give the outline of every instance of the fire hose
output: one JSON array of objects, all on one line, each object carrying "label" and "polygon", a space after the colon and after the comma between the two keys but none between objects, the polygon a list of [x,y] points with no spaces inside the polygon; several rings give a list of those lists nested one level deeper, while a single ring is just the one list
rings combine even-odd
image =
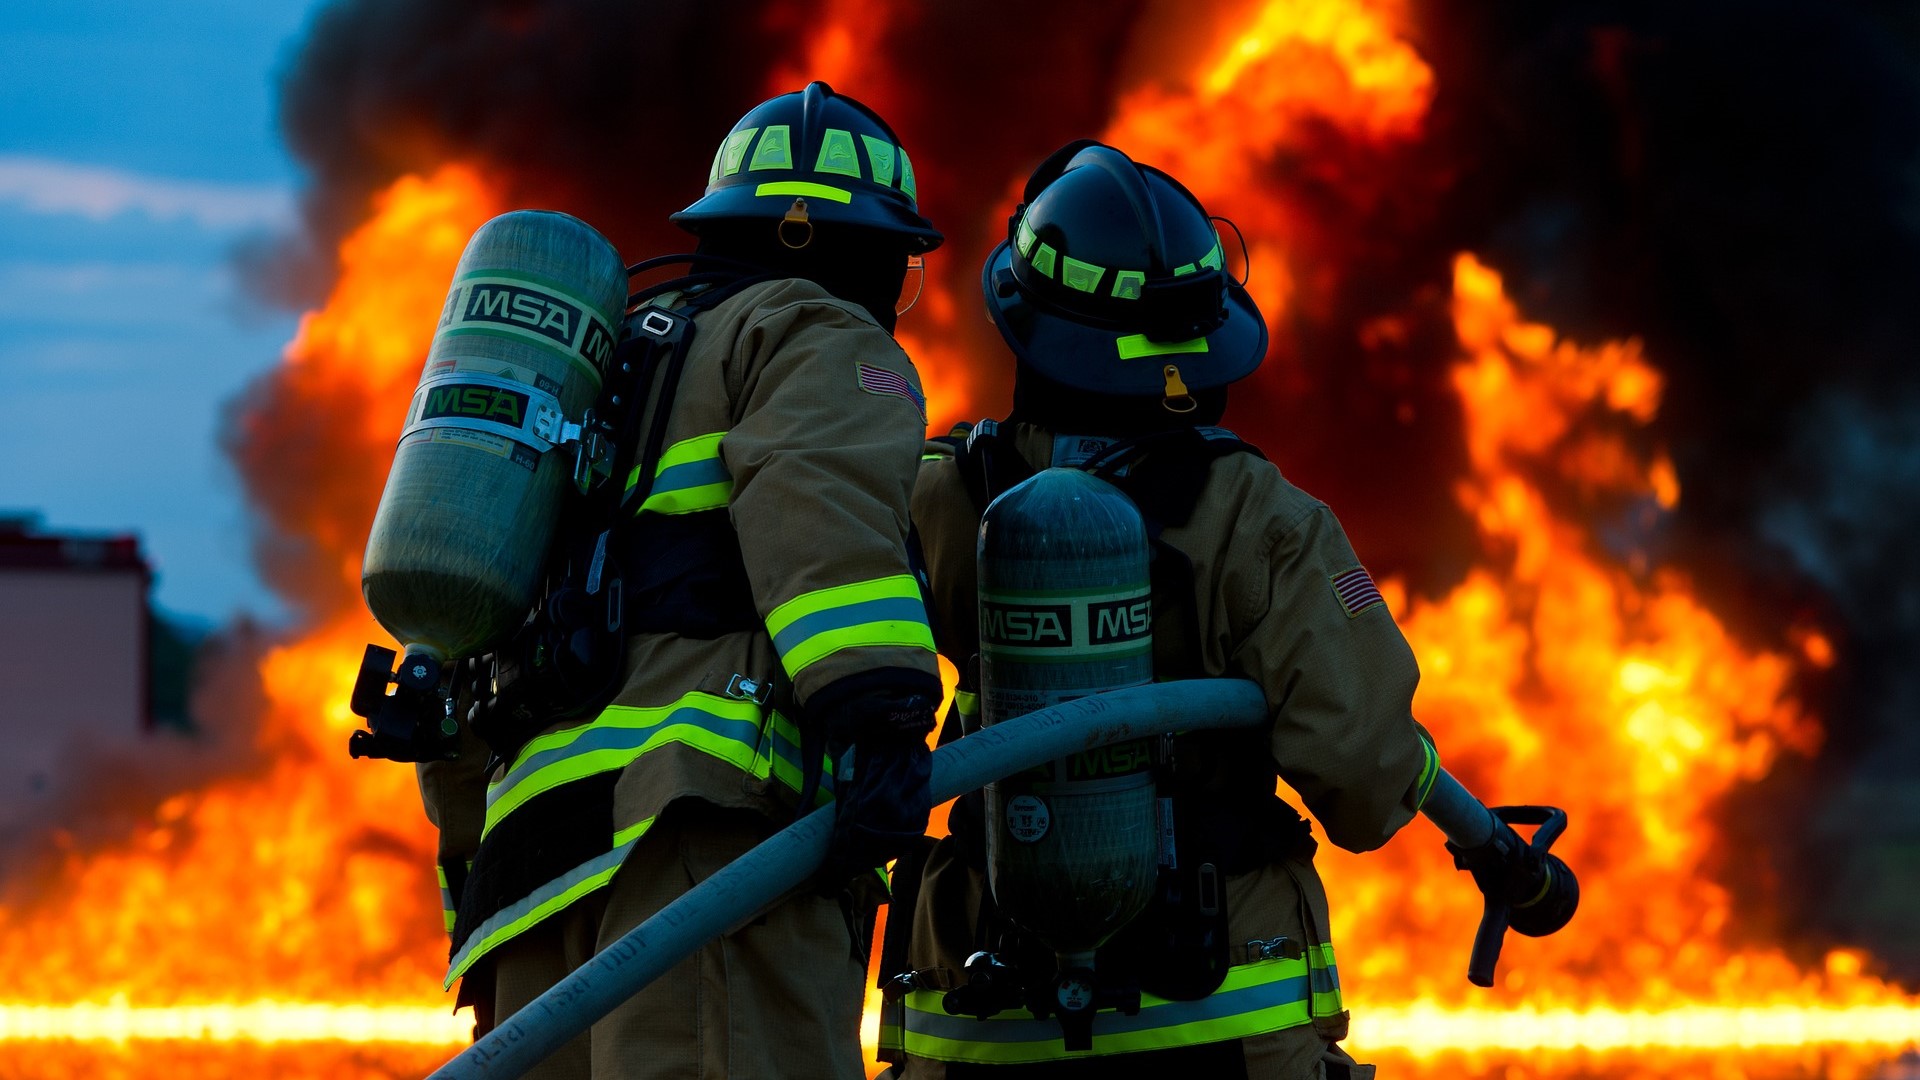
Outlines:
[{"label": "fire hose", "polygon": [[[833,806],[820,808],[755,847],[618,939],[430,1075],[429,1080],[517,1077],[692,953],[807,880],[824,858],[833,820]],[[1244,679],[1203,679],[1133,687],[1076,699],[987,727],[939,749],[933,756],[931,786],[936,804],[1055,758],[1109,744],[1171,732],[1259,726],[1270,719],[1261,689]],[[1565,813],[1542,824],[1531,846],[1520,844],[1509,823],[1532,823],[1535,807],[1489,809],[1442,770],[1423,810],[1447,835],[1457,860],[1493,850],[1514,864],[1549,867],[1548,888],[1528,902],[1514,903],[1511,897],[1538,883],[1521,880],[1507,868],[1474,869],[1477,885],[1499,880],[1499,897],[1491,893],[1474,952],[1474,973],[1483,964],[1488,986],[1506,926],[1528,934],[1544,924],[1531,916],[1515,918],[1515,911],[1535,911],[1574,882],[1564,863],[1543,853],[1565,823]]]}]

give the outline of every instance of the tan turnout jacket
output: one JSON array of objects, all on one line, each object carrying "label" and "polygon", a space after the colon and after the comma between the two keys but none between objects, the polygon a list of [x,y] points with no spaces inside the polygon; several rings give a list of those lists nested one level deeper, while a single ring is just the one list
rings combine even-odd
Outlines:
[{"label": "tan turnout jacket", "polygon": [[[1378,847],[1413,817],[1438,764],[1430,743],[1410,714],[1418,674],[1413,655],[1383,602],[1367,602],[1360,580],[1348,575],[1362,566],[1329,507],[1290,484],[1272,464],[1252,454],[1234,453],[1213,461],[1203,497],[1187,525],[1167,528],[1162,538],[1192,560],[1200,658],[1206,675],[1248,678],[1263,687],[1273,715],[1270,737],[1273,771],[1336,844],[1356,852]],[[936,638],[945,654],[960,660],[977,651],[976,540],[979,514],[945,445],[931,442],[911,504],[932,577]],[[1230,937],[1239,964],[1239,943],[1284,936],[1314,951],[1330,944],[1325,893],[1310,860],[1290,859],[1228,878]],[[952,840],[943,840],[929,863],[915,914],[910,964],[944,988],[960,985],[962,964],[977,945],[973,924],[983,880],[960,860]],[[1345,1037],[1347,1022],[1328,948],[1325,972],[1315,971],[1313,1007],[1290,1026],[1244,1039],[1250,1077],[1313,1077],[1326,1043]],[[909,1053],[919,1046],[909,1076],[944,1076],[940,1058],[983,1060],[963,1046],[908,1036]],[[1008,424],[1022,457],[1037,469],[1052,464],[1056,438],[1044,429]],[[1156,668],[1165,672],[1181,652],[1177,627],[1155,624]],[[964,1041],[992,1025],[962,1017],[956,1026],[930,1016],[923,1023]]]},{"label": "tan turnout jacket", "polygon": [[[761,628],[703,639],[654,632],[629,639],[625,684],[612,705],[590,722],[555,726],[487,777],[479,774],[484,748],[418,769],[427,812],[441,831],[442,866],[473,860],[448,983],[495,946],[603,885],[662,810],[681,797],[756,811],[781,824],[792,818],[802,781],[801,724],[755,696],[740,680],[765,688],[787,679],[799,704],[839,678],[876,668],[936,669],[921,598],[905,557],[908,502],[926,426],[918,376],[897,343],[863,311],[802,279],[755,284],[700,315],[670,416],[660,466],[641,515],[725,514],[737,537]],[[555,830],[597,838],[578,861],[501,890],[503,868],[525,863]],[[476,880],[495,896],[475,910]]]}]

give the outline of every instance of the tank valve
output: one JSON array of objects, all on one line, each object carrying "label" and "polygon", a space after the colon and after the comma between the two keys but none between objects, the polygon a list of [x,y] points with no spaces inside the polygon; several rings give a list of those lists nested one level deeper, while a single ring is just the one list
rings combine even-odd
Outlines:
[{"label": "tank valve", "polygon": [[[350,698],[350,710],[368,720],[368,730],[354,731],[349,738],[348,752],[352,758],[378,758],[408,763],[452,759],[457,755],[458,731],[452,695],[442,682],[442,664],[425,652],[410,651],[395,670],[395,650],[368,644]],[[386,690],[390,683],[396,688],[390,695]]]}]

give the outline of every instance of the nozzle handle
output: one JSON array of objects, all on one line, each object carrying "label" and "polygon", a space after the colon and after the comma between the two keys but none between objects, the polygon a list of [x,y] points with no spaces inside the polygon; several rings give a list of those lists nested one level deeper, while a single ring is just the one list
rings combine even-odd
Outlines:
[{"label": "nozzle handle", "polygon": [[[1571,918],[1578,901],[1578,881],[1566,863],[1547,851],[1569,824],[1565,810],[1546,806],[1513,806],[1489,808],[1443,769],[1439,774],[1421,811],[1444,832],[1458,868],[1470,870],[1486,901],[1470,958],[1468,977],[1473,984],[1490,988],[1508,928],[1528,936],[1544,936],[1558,930]],[[1516,825],[1537,826],[1531,841],[1522,840],[1512,827]]]}]

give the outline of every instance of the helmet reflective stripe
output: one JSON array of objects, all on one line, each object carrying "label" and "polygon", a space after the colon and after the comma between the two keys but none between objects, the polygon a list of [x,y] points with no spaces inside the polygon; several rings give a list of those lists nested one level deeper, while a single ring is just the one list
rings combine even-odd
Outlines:
[{"label": "helmet reflective stripe", "polygon": [[759,129],[755,127],[730,133],[723,141],[721,148],[721,174],[729,176],[739,173],[746,149]]},{"label": "helmet reflective stripe", "polygon": [[847,190],[826,185],[800,181],[779,181],[759,184],[755,189],[756,196],[793,196],[821,198],[844,204],[850,204],[853,194]]},{"label": "helmet reflective stripe", "polygon": [[1222,249],[1217,240],[1212,249],[1196,263],[1189,263],[1176,268],[1173,273],[1176,277],[1193,273],[1202,268],[1213,269],[1222,269],[1223,265]]},{"label": "helmet reflective stripe", "polygon": [[[1039,244],[1040,252],[1034,252],[1037,236],[1023,212],[1015,229],[1014,245],[1021,255],[1027,257],[1035,270],[1050,278],[1054,276],[1057,253],[1050,245]],[[1109,269],[1093,263],[1064,256],[1061,282],[1082,292],[1095,293]],[[1116,299],[1137,300],[1142,297],[1146,280],[1146,272],[1141,270],[1114,270],[1111,294]],[[1194,271],[1195,264],[1190,264],[1175,273]],[[1218,245],[1211,257],[1218,263]],[[1199,265],[1207,265],[1204,258]]]},{"label": "helmet reflective stripe", "polygon": [[1063,268],[1060,276],[1063,283],[1081,292],[1090,293],[1096,292],[1100,281],[1105,271],[1102,267],[1067,256],[1062,259]]},{"label": "helmet reflective stripe", "polygon": [[874,182],[883,186],[892,186],[894,180],[896,153],[896,147],[887,141],[863,134],[862,140],[866,148]]},{"label": "helmet reflective stripe", "polygon": [[749,171],[777,168],[792,169],[793,165],[790,140],[790,130],[788,125],[769,125],[761,136],[748,166]]},{"label": "helmet reflective stripe", "polygon": [[830,128],[824,134],[820,151],[814,167],[815,173],[830,173],[855,177],[861,177],[861,170],[851,133],[845,130]]},{"label": "helmet reflective stripe", "polygon": [[1207,339],[1203,337],[1177,342],[1154,342],[1141,333],[1117,338],[1116,345],[1119,358],[1124,360],[1168,355],[1205,353],[1209,351]]},{"label": "helmet reflective stripe", "polygon": [[907,196],[911,200],[917,203],[917,190],[913,168],[904,149],[899,147],[898,155],[901,171],[900,183],[899,187]]}]

